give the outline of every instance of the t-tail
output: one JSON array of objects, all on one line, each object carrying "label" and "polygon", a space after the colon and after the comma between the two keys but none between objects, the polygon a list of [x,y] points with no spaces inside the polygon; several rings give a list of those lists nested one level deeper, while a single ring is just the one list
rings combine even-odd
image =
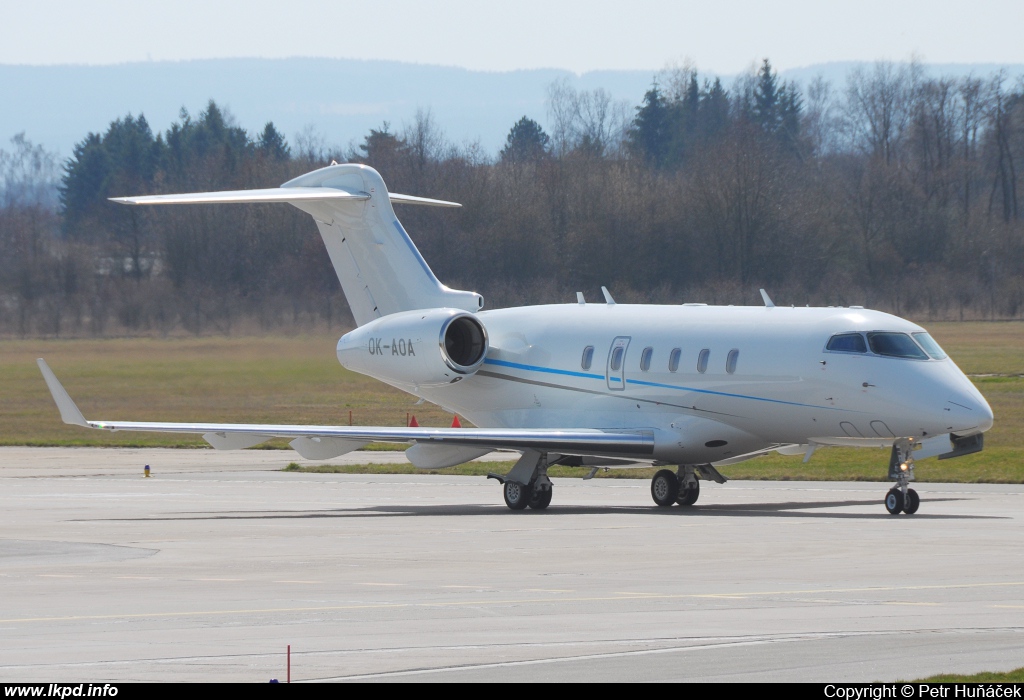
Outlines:
[{"label": "t-tail", "polygon": [[358,164],[330,165],[304,175],[271,189],[112,198],[115,202],[136,205],[226,203],[287,202],[311,215],[316,223],[357,324],[361,326],[380,317],[403,311],[443,307],[475,312],[483,307],[483,297],[474,292],[449,289],[438,281],[396,216],[391,203],[449,207],[460,207],[456,203],[389,193],[379,173],[369,166]]}]

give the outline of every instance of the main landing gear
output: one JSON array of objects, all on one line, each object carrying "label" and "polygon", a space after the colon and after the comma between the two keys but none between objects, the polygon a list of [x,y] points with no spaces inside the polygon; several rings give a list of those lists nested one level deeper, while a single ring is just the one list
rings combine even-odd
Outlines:
[{"label": "main landing gear", "polygon": [[547,474],[548,464],[547,455],[531,450],[526,450],[507,475],[488,474],[488,478],[493,478],[502,483],[504,500],[509,508],[517,511],[529,508],[536,510],[544,510],[550,505],[553,493],[552,484]]},{"label": "main landing gear", "polygon": [[884,501],[885,509],[892,515],[897,515],[901,512],[910,515],[918,511],[920,504],[920,498],[916,491],[908,487],[909,483],[914,480],[914,464],[912,455],[914,447],[914,440],[907,437],[894,441],[890,459],[888,477],[898,483],[887,494]]},{"label": "main landing gear", "polygon": [[710,465],[696,465],[680,465],[676,472],[666,469],[659,470],[652,479],[651,486],[651,495],[656,504],[663,507],[669,507],[675,504],[682,506],[693,506],[699,498],[700,490],[700,484],[698,480],[698,471],[702,478],[713,480],[720,484],[728,480]]}]

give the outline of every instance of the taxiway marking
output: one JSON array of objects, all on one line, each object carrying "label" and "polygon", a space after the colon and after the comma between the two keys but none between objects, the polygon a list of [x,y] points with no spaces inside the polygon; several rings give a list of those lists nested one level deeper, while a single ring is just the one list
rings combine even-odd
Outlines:
[{"label": "taxiway marking", "polygon": [[[734,594],[634,594],[586,597],[526,598],[437,602],[360,604],[354,605],[298,607],[139,613],[21,618],[0,619],[0,624],[35,622],[47,622],[157,618],[172,618],[192,616],[322,612],[353,610],[464,607],[475,607],[495,605],[584,602],[703,599],[710,598],[739,598],[761,596],[781,596],[802,594],[888,592],[934,590],[949,590],[1024,586],[1023,582],[993,582],[935,585],[840,588],[828,589],[811,589],[747,592]],[[275,581],[275,583],[323,583],[319,581]],[[877,604],[890,604],[888,600]]]}]

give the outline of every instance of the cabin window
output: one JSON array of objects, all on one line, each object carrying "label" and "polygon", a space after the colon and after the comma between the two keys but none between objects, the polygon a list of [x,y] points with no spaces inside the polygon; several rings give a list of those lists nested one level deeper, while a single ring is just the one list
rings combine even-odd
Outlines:
[{"label": "cabin window", "polygon": [[734,374],[736,370],[739,353],[739,349],[731,349],[727,357],[726,370],[728,374]]},{"label": "cabin window", "polygon": [[702,349],[699,354],[697,364],[697,371],[702,374],[706,372],[710,353],[710,349]]},{"label": "cabin window", "polygon": [[587,346],[584,350],[582,356],[581,362],[581,366],[583,370],[589,370],[592,365],[593,356],[594,352],[594,346]]},{"label": "cabin window", "polygon": [[829,340],[826,346],[826,350],[834,352],[842,352],[867,353],[867,347],[863,337],[860,333],[844,333],[833,336]]},{"label": "cabin window", "polygon": [[624,352],[624,348],[620,346],[613,350],[610,362],[610,367],[612,371],[618,371],[621,369]]},{"label": "cabin window", "polygon": [[947,355],[931,336],[926,332],[912,333],[914,338],[923,348],[929,356],[936,360],[946,359]]},{"label": "cabin window", "polygon": [[669,358],[669,363],[668,367],[670,372],[676,372],[678,369],[681,356],[681,348],[676,348],[671,351]]},{"label": "cabin window", "polygon": [[653,353],[653,347],[646,347],[643,351],[641,356],[640,369],[645,372],[650,370],[651,361]]},{"label": "cabin window", "polygon": [[869,346],[873,353],[883,356],[910,359],[918,359],[925,360],[929,357],[914,341],[910,336],[904,333],[892,332],[872,332],[867,334]]}]

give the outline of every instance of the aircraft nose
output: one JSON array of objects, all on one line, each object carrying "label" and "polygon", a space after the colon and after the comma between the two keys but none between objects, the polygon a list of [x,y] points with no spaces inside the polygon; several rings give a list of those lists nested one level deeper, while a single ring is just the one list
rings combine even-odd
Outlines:
[{"label": "aircraft nose", "polygon": [[956,429],[976,429],[983,432],[988,430],[992,427],[994,418],[993,411],[984,397],[967,377],[961,374],[948,388],[946,406],[956,419]]},{"label": "aircraft nose", "polygon": [[979,395],[979,405],[977,410],[982,419],[982,423],[978,426],[981,431],[987,431],[992,427],[994,419],[994,415],[990,406],[984,398]]}]

